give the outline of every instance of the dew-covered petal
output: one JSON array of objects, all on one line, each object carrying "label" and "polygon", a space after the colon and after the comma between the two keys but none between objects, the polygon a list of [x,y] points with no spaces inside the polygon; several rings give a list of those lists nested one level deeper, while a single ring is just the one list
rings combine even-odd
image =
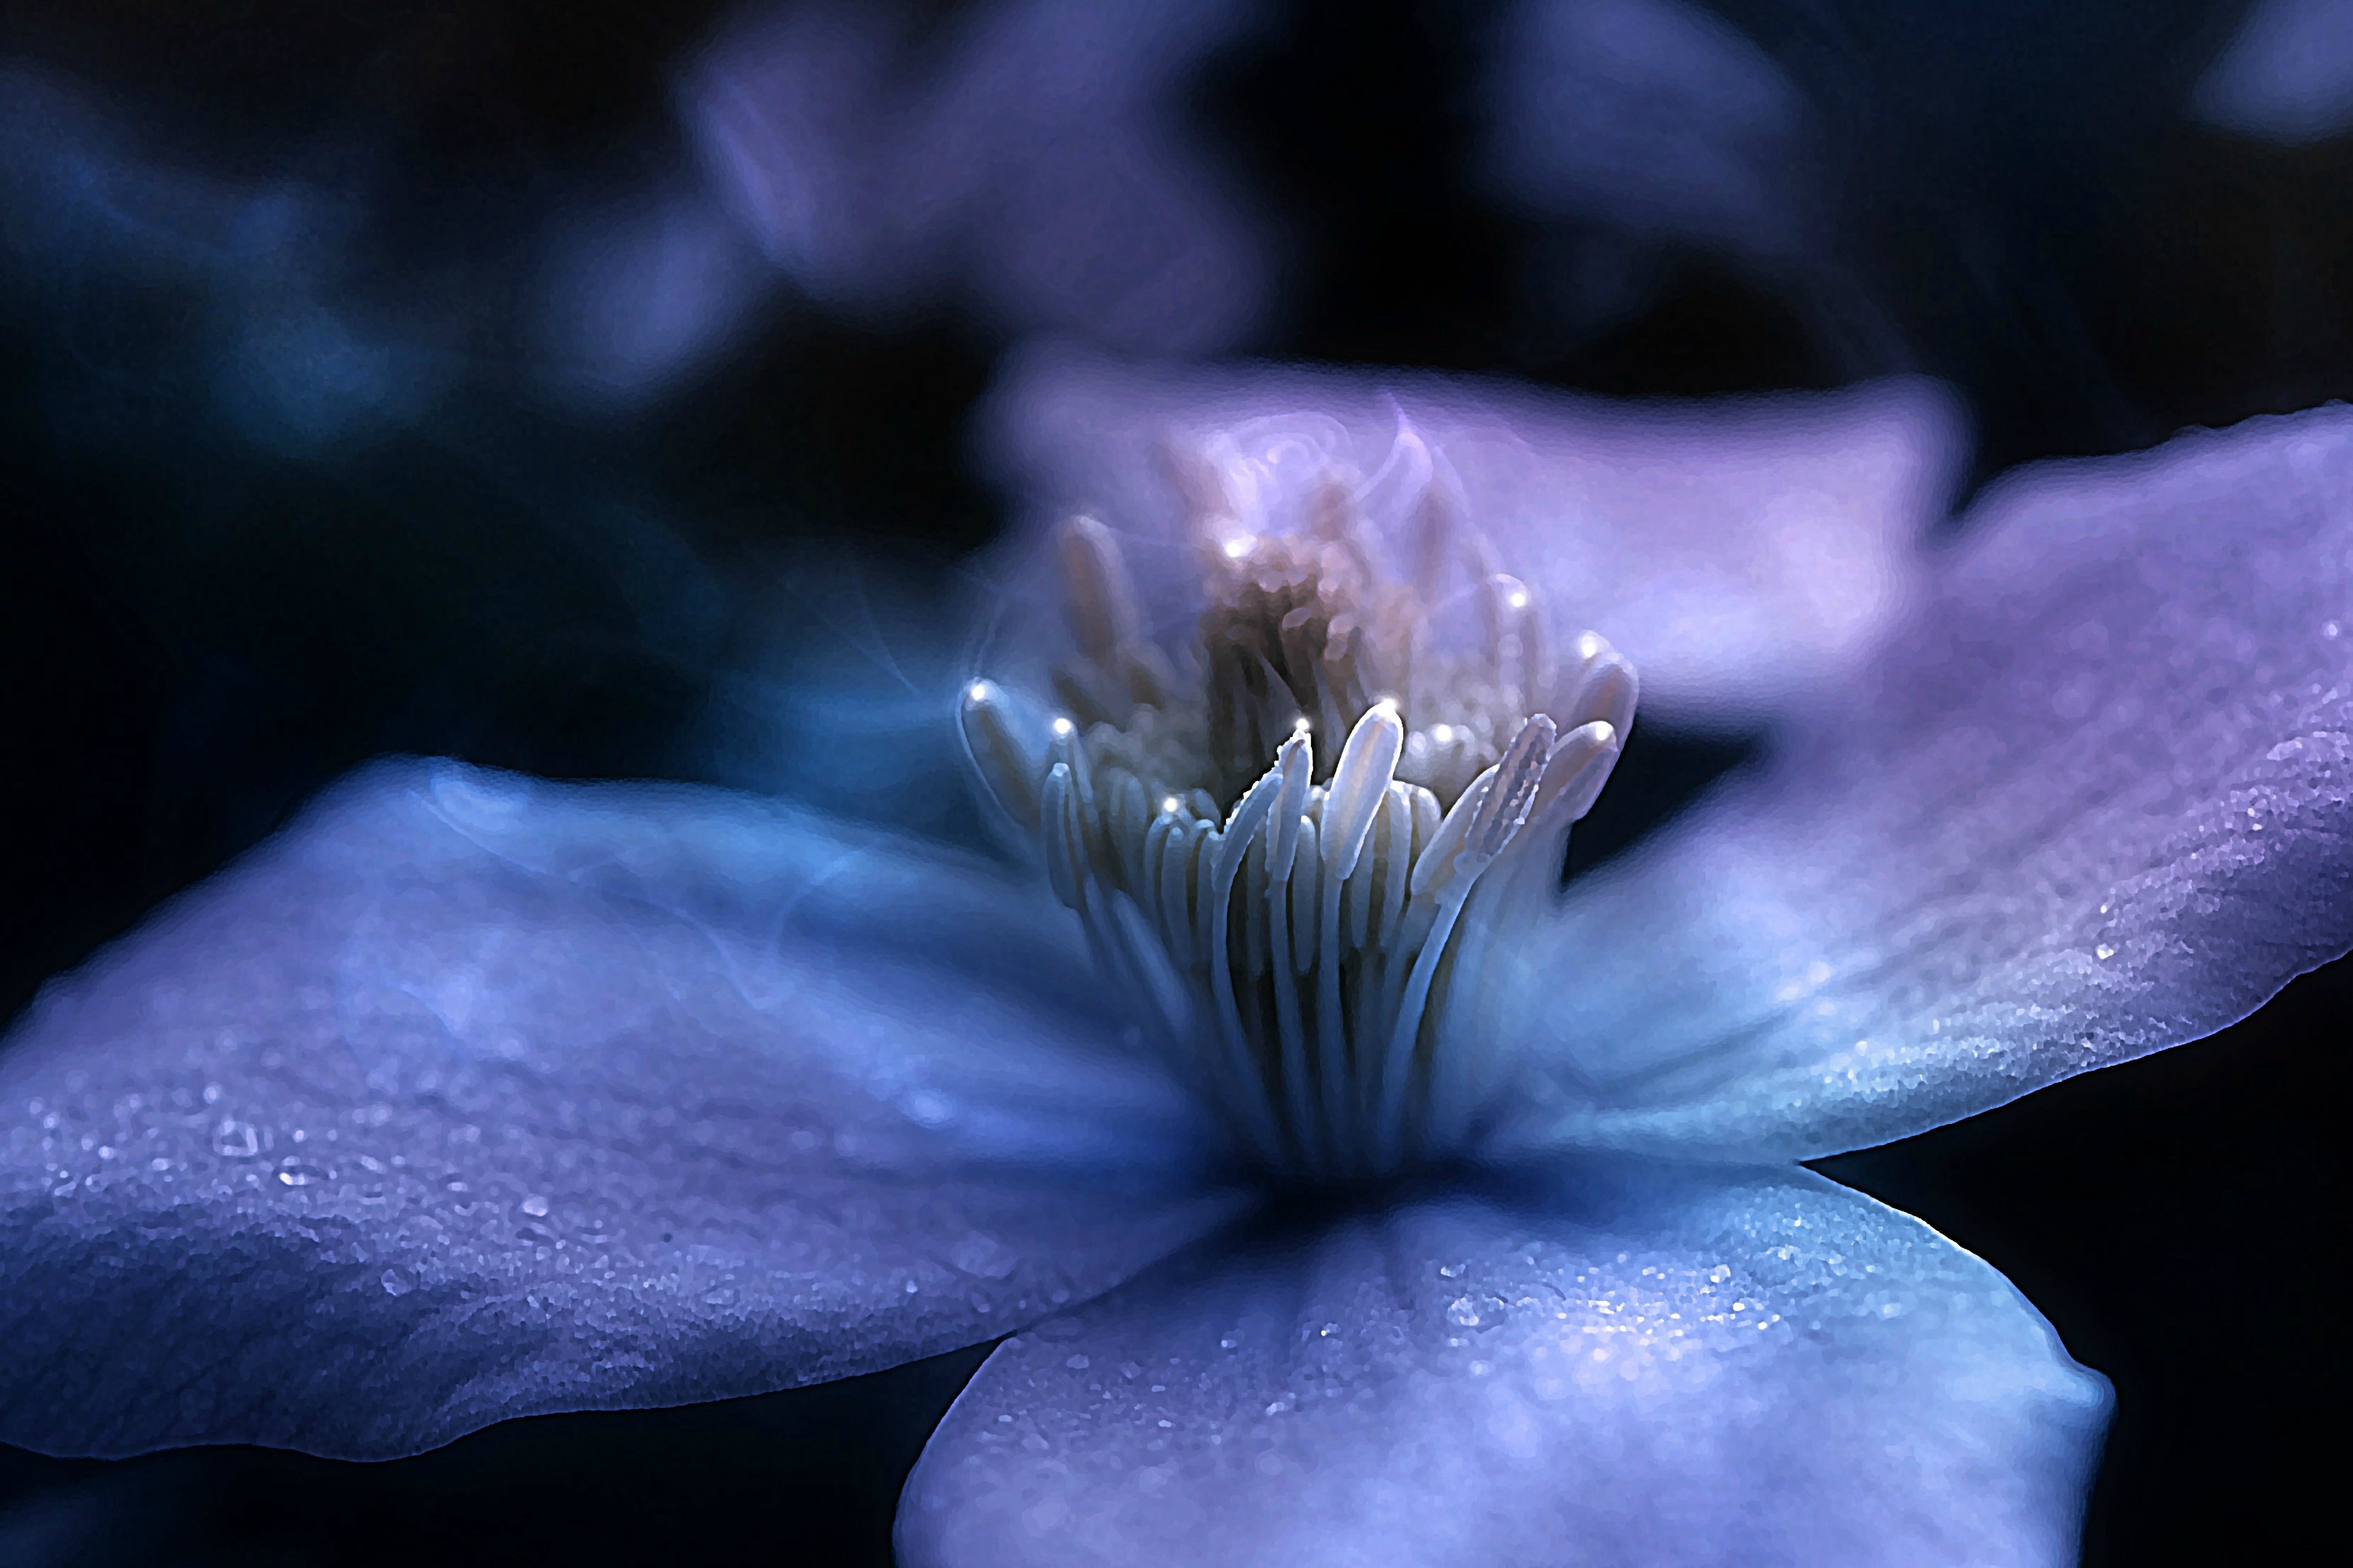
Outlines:
[{"label": "dew-covered petal", "polygon": [[[981,454],[1037,523],[1015,547],[1038,552],[1005,571],[1002,634],[1017,645],[1033,626],[1059,625],[1059,611],[1042,607],[1049,526],[1074,509],[1090,510],[1115,531],[1159,632],[1180,637],[1198,609],[1197,554],[1165,449],[1222,436],[1268,468],[1264,487],[1314,486],[1335,463],[1362,478],[1362,510],[1406,566],[1419,536],[1426,475],[1463,526],[1493,544],[1494,564],[1535,585],[1562,632],[1599,631],[1641,669],[1646,710],[1699,723],[1735,721],[1844,668],[1904,604],[1926,530],[1942,512],[1966,447],[1961,418],[1950,396],[1934,383],[1901,379],[1820,393],[1683,404],[1623,404],[1496,383],[1397,373],[1269,366],[1209,371],[1145,369],[1054,350],[1022,358],[997,390],[981,426]],[[996,652],[987,667],[1000,672],[1019,661]]]},{"label": "dew-covered petal", "polygon": [[1848,693],[1789,733],[1777,765],[1739,780],[1651,853],[1573,889],[1565,916],[1520,949],[1517,982],[1496,994],[1501,1035],[1538,1049],[1550,1103],[1520,1133],[1620,1144],[1666,1142],[1810,1157],[1900,1137],[1998,1105],[2062,1078],[2204,1036],[2246,1015],[2292,978],[2353,946],[2353,413],[2335,407],[2180,437],[2150,454],[2037,466],[1988,493],[1925,607]]},{"label": "dew-covered petal", "polygon": [[721,1397],[860,1373],[986,1338],[1103,1289],[1232,1212],[1191,1175],[1192,1113],[1172,1087],[1127,1063],[1117,1018],[1046,900],[969,861],[722,792],[655,784],[561,786],[440,763],[379,763],[329,794],[293,827],[40,996],[0,1054],[0,1439],[52,1452],[116,1455],[189,1441],[252,1441],[353,1458],[410,1453],[507,1415]]},{"label": "dew-covered petal", "polygon": [[1997,1272],[1918,1223],[1804,1171],[1706,1174],[1654,1167],[1585,1173],[1544,1202],[1459,1194],[1192,1254],[999,1346],[935,1432],[902,1497],[897,1538],[909,1568],[1147,1563],[1672,1568],[1676,1564],[2061,1564],[2073,1562],[2083,1490],[2105,1418],[2105,1384],[2070,1361],[2048,1325]]}]

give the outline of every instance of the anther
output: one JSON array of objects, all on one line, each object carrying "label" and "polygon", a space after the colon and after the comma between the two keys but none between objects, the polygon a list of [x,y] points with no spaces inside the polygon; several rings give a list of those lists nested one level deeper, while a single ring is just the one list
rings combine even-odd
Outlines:
[{"label": "anther", "polygon": [[[1492,547],[1466,526],[1444,463],[1400,420],[1398,447],[1370,484],[1335,468],[1282,491],[1305,524],[1280,532],[1268,517],[1279,477],[1225,439],[1173,458],[1194,521],[1209,599],[1185,690],[1167,658],[1146,636],[1115,535],[1093,519],[1073,518],[1059,538],[1075,657],[1053,673],[1059,712],[976,680],[962,694],[963,735],[976,774],[1012,821],[1035,835],[1053,893],[1078,914],[1099,961],[1173,1061],[1221,1109],[1251,1159],[1317,1181],[1371,1174],[1460,1145],[1497,1079],[1493,1043],[1464,1028],[1496,933],[1539,915],[1556,895],[1569,826],[1590,807],[1621,746],[1637,697],[1633,670],[1599,637],[1576,640],[1567,678],[1556,683],[1544,615],[1531,586],[1497,570]],[[1385,582],[1362,506],[1373,495],[1413,513],[1420,546],[1409,583]],[[1466,650],[1437,647],[1431,611],[1449,570],[1478,595],[1484,637]]]}]

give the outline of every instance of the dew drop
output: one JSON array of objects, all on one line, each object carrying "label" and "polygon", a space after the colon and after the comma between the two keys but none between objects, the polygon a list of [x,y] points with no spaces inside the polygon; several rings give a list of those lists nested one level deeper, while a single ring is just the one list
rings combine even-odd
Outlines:
[{"label": "dew drop", "polygon": [[412,1289],[414,1286],[396,1269],[386,1268],[381,1276],[380,1282],[385,1293],[396,1298],[405,1295]]}]

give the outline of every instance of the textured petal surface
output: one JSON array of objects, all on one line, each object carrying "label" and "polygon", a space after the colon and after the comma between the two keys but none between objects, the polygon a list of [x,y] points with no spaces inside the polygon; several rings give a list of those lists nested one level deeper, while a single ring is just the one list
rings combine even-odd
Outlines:
[{"label": "textured petal surface", "polygon": [[441,763],[383,763],[332,792],[294,827],[42,996],[0,1055],[0,1440],[58,1452],[118,1454],[189,1441],[254,1441],[349,1457],[411,1452],[511,1415],[713,1398],[858,1373],[986,1338],[1109,1285],[1233,1211],[1187,1176],[1193,1133],[1181,1096],[1123,1062],[1120,1026],[1044,899],[997,883],[978,866],[719,792],[648,785],[562,787]]},{"label": "textured petal surface", "polygon": [[2353,415],[2332,408],[2183,437],[2150,454],[2031,468],[1989,493],[1931,602],[1833,711],[1792,730],[1778,765],[1736,784],[1651,853],[1574,889],[1565,917],[1520,949],[1518,980],[1496,994],[1508,1037],[1543,1042],[1552,1135],[1614,1144],[1667,1141],[1812,1156],[1883,1142],[1992,1107],[2053,1080],[2212,1033],[2353,942]]},{"label": "textured petal surface", "polygon": [[[1025,360],[999,388],[981,435],[985,455],[1042,524],[1085,508],[1122,533],[1131,565],[1164,633],[1182,632],[1198,606],[1198,566],[1162,445],[1221,432],[1311,483],[1326,458],[1366,476],[1368,516],[1402,544],[1423,466],[1398,448],[1401,424],[1426,442],[1466,520],[1493,544],[1501,566],[1540,588],[1563,631],[1599,630],[1641,669],[1646,709],[1703,722],[1735,720],[1844,667],[1903,606],[1924,531],[1942,513],[1965,447],[1960,416],[1933,383],[1893,380],[1840,392],[1699,404],[1626,404],[1436,377],[1275,366],[1217,372],[1145,370],[1053,352]],[[1016,613],[1005,616],[1010,637],[1059,616]],[[1008,592],[1017,602],[1043,574],[1014,571]]]},{"label": "textured petal surface", "polygon": [[1589,1173],[1549,1203],[1452,1196],[1228,1249],[1210,1247],[998,1347],[936,1432],[902,1497],[898,1538],[910,1568],[1152,1563],[1669,1568],[1674,1564],[2017,1564],[2073,1563],[2082,1494],[2105,1415],[2105,1384],[2070,1362],[2048,1326],[1998,1273],[1914,1221],[1802,1171],[1704,1175],[1658,1166],[1639,1175]]}]

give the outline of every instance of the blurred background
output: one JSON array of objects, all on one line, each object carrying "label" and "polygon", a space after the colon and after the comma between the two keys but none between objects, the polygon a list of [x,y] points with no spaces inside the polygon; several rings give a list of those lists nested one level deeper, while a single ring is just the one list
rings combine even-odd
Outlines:
[{"label": "blurred background", "polygon": [[[974,416],[1012,357],[1048,343],[1158,362],[1268,357],[1475,373],[1632,398],[1824,387],[1899,371],[1942,377],[1974,421],[1962,492],[2037,457],[2105,453],[2353,393],[2353,4],[2326,0],[892,0],[753,5],[417,0],[7,0],[0,26],[0,678],[12,842],[0,858],[0,1012],[269,832],[311,791],[366,755],[422,751],[563,776],[673,775],[793,794],[953,836],[973,830],[961,791],[892,761],[932,742],[960,650],[941,613],[1007,515]],[[2345,1397],[2319,1264],[2343,1174],[2339,1072],[2353,975],[2337,964],[2221,1037],[1825,1169],[1926,1219],[2005,1271],[2117,1388],[2118,1414],[2088,1523],[2087,1563],[2272,1559],[2319,1530],[2337,1468],[2314,1443]],[[0,1564],[884,1562],[897,1486],[977,1352],[847,1384],[685,1410],[515,1422],[414,1460],[366,1468],[231,1448],[100,1465],[0,1451]],[[1665,817],[1757,740],[1642,727],[1581,855],[1602,856]]]}]

